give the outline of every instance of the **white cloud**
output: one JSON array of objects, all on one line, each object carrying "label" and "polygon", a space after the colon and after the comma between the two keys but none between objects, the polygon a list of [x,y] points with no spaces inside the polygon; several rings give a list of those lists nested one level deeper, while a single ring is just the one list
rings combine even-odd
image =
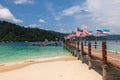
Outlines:
[{"label": "white cloud", "polygon": [[[80,7],[82,11],[77,14],[73,13],[75,14],[70,13],[73,15],[69,15],[73,17],[74,20],[75,18],[75,22],[72,23],[75,24],[81,25],[84,24],[89,26],[86,28],[91,29],[93,29],[94,30],[99,27],[103,28],[107,28],[111,30],[111,34],[118,34],[120,33],[119,29],[120,31],[120,26],[119,28],[120,24],[120,0],[85,0],[87,1],[83,4],[79,6],[82,6]],[[84,11],[83,13],[81,12]]]},{"label": "white cloud", "polygon": [[14,0],[14,3],[17,4],[34,4],[34,1],[32,0]]},{"label": "white cloud", "polygon": [[73,6],[69,8],[62,11],[62,15],[65,16],[70,16],[76,13],[80,13],[82,9],[80,6]]},{"label": "white cloud", "polygon": [[5,20],[17,23],[19,23],[24,22],[22,20],[15,18],[8,8],[6,8],[1,5],[0,6],[0,18],[1,20]]},{"label": "white cloud", "polygon": [[46,21],[42,19],[39,19],[38,22],[43,23],[47,22]]},{"label": "white cloud", "polygon": [[[66,16],[73,16],[80,13],[82,10],[82,8],[80,6],[76,5],[77,6],[73,6],[63,10],[63,11],[59,13],[60,14],[56,16],[54,13],[55,20],[62,20],[60,19]],[[51,7],[51,9],[52,9],[52,8]],[[52,10],[52,12],[53,12],[53,11]]]},{"label": "white cloud", "polygon": [[59,32],[64,33],[66,33],[66,30],[62,28],[61,28]]},{"label": "white cloud", "polygon": [[26,27],[37,28],[41,26],[41,24],[29,24],[28,26],[24,26]]},{"label": "white cloud", "polygon": [[115,1],[111,0],[87,0],[86,5],[86,11],[90,12],[91,14],[92,20],[100,24],[105,25],[118,26],[116,27],[120,26],[120,0],[113,0]]}]

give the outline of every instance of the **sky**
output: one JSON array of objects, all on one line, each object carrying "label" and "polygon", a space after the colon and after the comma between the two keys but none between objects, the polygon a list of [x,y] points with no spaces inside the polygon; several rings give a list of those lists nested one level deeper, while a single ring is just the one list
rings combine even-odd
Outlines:
[{"label": "sky", "polygon": [[78,30],[77,29],[77,27],[82,29],[86,29],[94,31],[96,31],[97,28],[101,28],[108,29],[110,30],[111,34],[120,34],[120,0],[0,0],[0,20],[8,21],[25,27],[39,28],[47,30],[51,30],[64,33],[67,33]]}]

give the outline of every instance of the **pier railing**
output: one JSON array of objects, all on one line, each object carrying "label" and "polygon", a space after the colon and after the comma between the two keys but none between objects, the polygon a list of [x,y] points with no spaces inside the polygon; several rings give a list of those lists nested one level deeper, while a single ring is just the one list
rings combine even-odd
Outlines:
[{"label": "pier railing", "polygon": [[91,44],[91,41],[85,42],[82,41],[78,42],[73,40],[69,41],[71,40],[67,40],[63,43],[65,43],[65,46],[73,55],[79,57],[77,58],[82,60],[82,63],[84,63],[84,60],[85,56],[88,56],[87,60],[88,60],[89,69],[93,68],[92,67],[92,62],[91,62],[94,58],[99,60],[102,61],[103,76],[103,80],[108,80],[106,79],[108,67],[106,66],[111,65],[119,69],[120,69],[120,55],[115,53],[116,52],[111,52],[107,51],[107,45],[106,41],[102,41],[101,47],[102,47],[101,49],[97,49],[97,42],[95,42],[93,46],[93,44]]}]

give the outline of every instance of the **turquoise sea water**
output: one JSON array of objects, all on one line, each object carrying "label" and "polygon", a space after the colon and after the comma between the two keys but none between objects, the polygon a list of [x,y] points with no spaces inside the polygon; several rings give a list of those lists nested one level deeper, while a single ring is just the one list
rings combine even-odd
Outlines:
[{"label": "turquoise sea water", "polygon": [[[0,64],[3,63],[14,62],[23,61],[31,59],[38,59],[42,58],[51,57],[63,55],[67,55],[71,54],[63,47],[65,46],[44,46],[46,47],[40,46],[25,46],[29,43],[21,42],[17,42],[15,43],[0,43]],[[107,50],[109,51],[116,52],[120,54],[120,41],[107,41]],[[100,49],[101,49],[101,45],[102,43],[101,41],[97,41],[97,48]],[[94,41],[92,41],[92,47],[94,47]]]},{"label": "turquoise sea water", "polygon": [[44,46],[46,47],[40,46],[26,46],[26,43],[21,43],[17,42],[19,43],[0,43],[0,63],[5,63],[9,62],[22,61],[30,59],[38,59],[42,58],[51,57],[62,55],[66,55],[71,54],[62,46]]},{"label": "turquoise sea water", "polygon": [[[119,53],[120,55],[120,41],[107,41],[107,51]],[[97,49],[102,49],[102,41],[97,41]],[[94,47],[94,41],[92,41],[92,47]]]}]

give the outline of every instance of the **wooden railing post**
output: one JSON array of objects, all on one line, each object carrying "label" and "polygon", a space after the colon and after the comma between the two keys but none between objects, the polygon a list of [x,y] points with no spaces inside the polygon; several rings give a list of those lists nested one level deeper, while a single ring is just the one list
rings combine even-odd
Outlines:
[{"label": "wooden railing post", "polygon": [[91,64],[91,42],[89,40],[88,45],[88,52],[89,58],[88,60],[89,62],[88,61],[89,67],[90,70],[92,65]]},{"label": "wooden railing post", "polygon": [[78,59],[80,59],[80,55],[79,51],[80,53],[79,44],[79,40],[77,43],[77,47],[78,57],[77,55]]},{"label": "wooden railing post", "polygon": [[77,49],[79,52],[79,40],[77,43]]},{"label": "wooden railing post", "polygon": [[103,63],[103,67],[102,65],[103,69],[103,80],[107,80],[107,52],[106,41],[103,41],[102,44],[102,51]]},{"label": "wooden railing post", "polygon": [[86,47],[86,40],[84,40],[84,44]]},{"label": "wooden railing post", "polygon": [[84,51],[83,46],[83,41],[81,41],[81,55],[82,63],[84,63],[83,54]]},{"label": "wooden railing post", "polygon": [[94,44],[96,50],[97,46],[97,41],[95,39],[95,46]]},{"label": "wooden railing post", "polygon": [[81,49],[82,55],[84,51],[83,46],[83,40],[81,43]]},{"label": "wooden railing post", "polygon": [[75,41],[74,46],[74,56],[77,57],[77,41]]}]

